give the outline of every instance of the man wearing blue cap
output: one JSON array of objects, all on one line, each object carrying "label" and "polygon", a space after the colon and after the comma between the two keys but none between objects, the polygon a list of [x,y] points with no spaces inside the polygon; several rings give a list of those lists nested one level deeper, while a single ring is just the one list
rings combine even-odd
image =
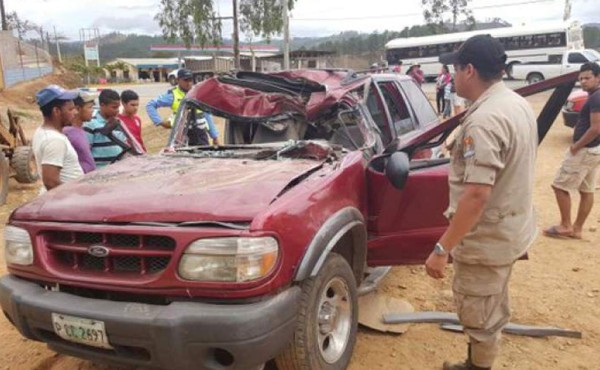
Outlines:
[{"label": "man wearing blue cap", "polygon": [[535,115],[527,101],[504,85],[502,80],[507,56],[501,43],[489,35],[477,35],[466,40],[456,52],[440,55],[440,63],[454,65],[456,94],[473,102],[467,111],[452,148],[449,175],[449,205],[445,214],[449,221],[449,227],[436,244],[425,265],[428,276],[439,279],[444,277],[449,254],[453,256],[454,278],[452,288],[458,316],[469,339],[468,357],[465,363],[444,363],[443,370],[478,370],[491,368],[500,348],[501,332],[510,319],[508,286],[514,262],[526,253],[537,233],[533,207],[533,184],[538,135]]},{"label": "man wearing blue cap", "polygon": [[83,175],[83,171],[79,163],[77,153],[66,136],[62,132],[63,128],[71,124],[75,114],[75,106],[73,100],[79,96],[78,92],[68,91],[56,85],[51,85],[39,91],[36,95],[37,102],[43,115],[44,123],[36,131],[32,139],[32,146],[38,170],[41,175],[45,190],[50,190],[64,183],[78,178]]},{"label": "man wearing blue cap", "polygon": [[[148,114],[155,126],[160,126],[170,129],[172,125],[182,100],[193,85],[193,76],[192,72],[186,69],[179,69],[177,75],[177,86],[169,90],[165,94],[161,94],[158,98],[151,100],[147,103],[146,108]],[[213,121],[211,114],[204,112],[198,110],[199,116],[194,122],[193,126],[188,127],[189,145],[209,145],[208,135],[212,139],[213,145],[219,145],[218,139],[219,133]],[[157,109],[163,107],[170,107],[172,111],[171,119],[164,121],[159,115]]]}]

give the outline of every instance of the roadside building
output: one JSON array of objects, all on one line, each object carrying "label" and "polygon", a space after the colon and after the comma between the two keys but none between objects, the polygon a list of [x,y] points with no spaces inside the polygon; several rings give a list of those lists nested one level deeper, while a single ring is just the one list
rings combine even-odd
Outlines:
[{"label": "roadside building", "polygon": [[119,58],[107,64],[106,72],[109,79],[119,81],[128,81],[137,82],[141,81],[156,82],[166,82],[168,74],[179,67],[178,58]]}]

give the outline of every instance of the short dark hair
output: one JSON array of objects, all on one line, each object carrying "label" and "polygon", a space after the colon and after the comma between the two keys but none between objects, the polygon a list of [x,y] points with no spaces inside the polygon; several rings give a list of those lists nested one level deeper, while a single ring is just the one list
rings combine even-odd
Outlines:
[{"label": "short dark hair", "polygon": [[73,101],[76,107],[83,107],[85,104],[84,100],[80,96],[76,98]]},{"label": "short dark hair", "polygon": [[65,100],[55,99],[40,108],[44,118],[49,118],[52,116],[52,112],[54,108],[58,107],[59,109],[63,107],[64,105],[70,101],[71,100]]},{"label": "short dark hair", "polygon": [[139,97],[137,93],[131,90],[126,90],[122,92],[120,97],[123,104],[125,104],[131,101],[138,100],[139,100]]},{"label": "short dark hair", "polygon": [[106,89],[101,91],[99,95],[99,101],[101,105],[106,105],[115,102],[115,101],[120,102],[120,98],[119,93],[114,90],[110,89]]},{"label": "short dark hair", "polygon": [[594,74],[592,75],[596,76],[596,77],[600,75],[600,65],[594,62],[586,62],[588,63],[584,63],[580,68],[580,72],[590,71]]}]

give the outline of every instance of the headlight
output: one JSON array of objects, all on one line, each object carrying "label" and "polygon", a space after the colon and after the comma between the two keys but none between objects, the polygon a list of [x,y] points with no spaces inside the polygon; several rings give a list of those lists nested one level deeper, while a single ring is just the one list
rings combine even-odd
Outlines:
[{"label": "headlight", "polygon": [[574,102],[572,101],[567,101],[567,103],[565,105],[565,109],[571,111],[569,110],[573,110],[574,104]]},{"label": "headlight", "polygon": [[222,282],[246,282],[256,280],[266,276],[271,273],[277,261],[279,249],[276,239],[269,237],[258,237],[254,238],[225,238],[201,239],[194,242],[187,248],[179,263],[179,275],[188,280]]},{"label": "headlight", "polygon": [[12,226],[5,226],[5,260],[7,264],[30,265],[33,263],[33,246],[29,234],[26,230]]}]

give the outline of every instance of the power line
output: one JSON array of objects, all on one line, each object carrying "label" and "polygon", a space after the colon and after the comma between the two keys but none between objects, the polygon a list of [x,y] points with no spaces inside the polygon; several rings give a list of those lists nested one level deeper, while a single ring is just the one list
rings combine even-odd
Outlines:
[{"label": "power line", "polygon": [[[423,13],[403,13],[405,14],[383,15],[371,16],[355,17],[333,18],[292,18],[293,21],[342,21],[357,20],[380,19],[384,19],[397,18],[417,16],[422,16]],[[497,5],[489,5],[474,7],[470,8],[473,10],[478,10],[494,8],[507,7],[525,5],[539,3],[552,2],[555,0],[532,0],[520,2]]]}]

